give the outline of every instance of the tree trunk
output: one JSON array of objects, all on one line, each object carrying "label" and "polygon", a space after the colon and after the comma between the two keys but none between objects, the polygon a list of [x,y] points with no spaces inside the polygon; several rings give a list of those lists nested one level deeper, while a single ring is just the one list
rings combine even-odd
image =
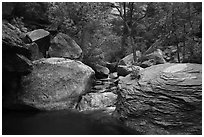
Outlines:
[{"label": "tree trunk", "polygon": [[191,22],[191,15],[190,2],[186,3],[188,4],[188,15],[189,23],[191,27],[192,30],[193,28],[193,26]]},{"label": "tree trunk", "polygon": [[133,25],[132,19],[133,13],[133,8],[134,4],[135,3],[131,2],[129,4],[130,13],[129,11],[129,34],[132,47],[133,57],[133,62],[134,60],[133,64],[137,63],[136,48],[134,41],[133,34],[132,35]]},{"label": "tree trunk", "polygon": [[120,54],[123,58],[126,45],[127,35],[127,31],[126,20],[127,22],[126,17],[126,4],[127,3],[123,2],[123,7],[124,11],[123,16],[124,20],[123,21],[123,34],[121,46],[121,50],[120,53],[122,54]]},{"label": "tree trunk", "polygon": [[82,50],[84,49],[85,37],[85,31],[86,30],[82,29],[81,34],[81,41],[80,46]]},{"label": "tree trunk", "polygon": [[177,48],[177,55],[178,63],[180,63],[180,58],[179,51],[180,51],[179,47],[179,43],[176,44]]},{"label": "tree trunk", "polygon": [[176,30],[176,26],[174,18],[174,7],[172,4],[172,21],[173,33],[176,40],[175,42],[177,49],[177,58],[179,63],[180,63],[180,59],[179,50],[180,52],[179,47],[179,42],[177,36],[175,32]]},{"label": "tree trunk", "polygon": [[186,48],[185,42],[186,38],[185,39],[186,35],[185,37],[186,34],[185,25],[184,23],[184,31],[183,44],[183,62],[185,60],[185,56]]},{"label": "tree trunk", "polygon": [[132,47],[133,57],[133,62],[134,60],[133,64],[137,63],[136,49],[136,48],[133,37],[131,35],[130,38]]}]

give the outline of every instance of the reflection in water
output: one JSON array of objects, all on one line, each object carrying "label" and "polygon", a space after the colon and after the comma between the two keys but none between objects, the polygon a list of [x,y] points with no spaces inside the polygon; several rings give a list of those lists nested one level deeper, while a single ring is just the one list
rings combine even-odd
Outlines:
[{"label": "reflection in water", "polygon": [[31,111],[27,112],[19,111],[13,111],[3,110],[3,116],[2,120],[3,124],[2,127],[3,132],[2,130],[3,135],[8,134],[12,135],[17,134],[17,135],[21,134],[28,135],[64,135],[103,135],[126,134],[134,134],[136,133],[132,131],[123,126],[122,126],[121,122],[102,113],[104,112],[96,111],[91,112],[88,114],[84,114],[77,112],[64,111],[48,112],[41,112]]}]

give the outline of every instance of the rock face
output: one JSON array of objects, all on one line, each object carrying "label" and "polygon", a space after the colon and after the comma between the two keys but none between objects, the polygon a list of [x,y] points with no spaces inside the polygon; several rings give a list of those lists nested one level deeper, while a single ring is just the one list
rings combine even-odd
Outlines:
[{"label": "rock face", "polygon": [[141,67],[146,68],[146,67],[150,67],[150,66],[158,64],[162,64],[166,63],[165,59],[164,59],[162,51],[159,49],[157,49],[157,50],[149,54],[145,55],[140,58],[139,57],[139,62],[141,62]]},{"label": "rock face", "polygon": [[202,134],[202,65],[198,64],[173,64],[167,63],[153,66],[145,69],[141,71],[141,75],[140,79],[131,79],[129,75],[125,77],[120,79],[119,83],[118,100],[116,107],[116,115],[125,121],[126,125],[135,129],[143,134]]},{"label": "rock face", "polygon": [[30,39],[31,42],[35,42],[38,46],[39,50],[43,55],[45,57],[46,57],[46,53],[48,50],[50,46],[50,34],[49,32],[42,29],[38,29],[27,33],[27,38]]},{"label": "rock face", "polygon": [[[139,51],[136,52],[136,55],[138,59],[138,63],[137,61],[136,63],[143,68],[149,67],[153,65],[162,64],[166,63],[165,59],[164,59],[162,51],[159,49],[157,49],[157,50],[149,54],[145,55],[141,55],[141,52]],[[119,61],[118,66],[120,65],[125,66],[131,66],[133,63],[133,54],[129,54],[131,55],[128,55]]]},{"label": "rock face", "polygon": [[30,60],[35,61],[33,60],[37,60],[43,58],[43,54],[39,51],[38,45],[34,42],[33,43],[27,44],[26,45],[27,49],[30,51],[31,55]]},{"label": "rock face", "polygon": [[19,96],[19,100],[21,100],[24,104],[43,110],[57,110],[64,109],[75,108],[79,100],[80,96],[88,91],[91,85],[92,81],[92,76],[94,75],[94,71],[89,67],[80,62],[62,58],[49,58],[47,59],[43,59],[32,62],[34,63],[34,67],[33,71],[29,75],[22,78],[22,92]]},{"label": "rock face", "polygon": [[96,64],[96,66],[95,64],[93,68],[96,73],[96,78],[100,78],[99,79],[103,78],[107,78],[110,72],[108,68],[100,65],[98,64]]},{"label": "rock face", "polygon": [[111,73],[116,72],[117,72],[117,67],[118,63],[116,62],[111,63],[107,62],[106,63],[106,67],[109,69]]},{"label": "rock face", "polygon": [[25,43],[22,41],[23,35],[18,28],[15,27],[9,23],[7,21],[3,20],[2,25],[2,93],[3,107],[8,107],[15,101],[17,92],[18,92],[20,85],[21,76],[25,75],[31,72],[32,70],[32,62],[27,58],[31,58],[31,54],[29,50],[25,47]]},{"label": "rock face", "polygon": [[[19,48],[17,49],[21,48],[21,50],[23,50],[25,44],[22,40],[22,39],[25,35],[16,27],[12,25],[5,20],[3,20],[2,23],[2,38],[3,42],[9,43],[6,45],[11,45],[8,47],[10,47]],[[28,49],[27,51],[22,51],[24,53],[28,55],[28,51],[29,53]]]},{"label": "rock face", "polygon": [[[118,65],[126,65],[124,66],[132,65],[133,61],[133,54],[134,53],[130,54],[125,57],[119,61]],[[136,55],[139,59],[141,56],[141,52],[140,51],[136,51]]]},{"label": "rock face", "polygon": [[132,66],[119,65],[117,69],[118,75],[119,76],[126,76],[132,72],[133,71],[133,67],[135,68],[139,68],[140,70],[144,69],[138,66]]},{"label": "rock face", "polygon": [[78,109],[81,111],[87,110],[102,109],[106,109],[108,107],[114,107],[116,102],[117,96],[117,95],[111,92],[106,92],[102,93],[89,93],[82,97],[82,98],[78,106]]},{"label": "rock face", "polygon": [[142,62],[140,66],[143,68],[145,68],[155,65],[155,60],[153,59],[149,59],[151,60],[147,60],[143,62]]},{"label": "rock face", "polygon": [[58,33],[51,42],[51,45],[49,49],[49,55],[52,57],[62,57],[72,59],[76,59],[80,58],[81,54],[82,54],[82,50],[81,49],[75,41],[67,35],[62,33]]}]

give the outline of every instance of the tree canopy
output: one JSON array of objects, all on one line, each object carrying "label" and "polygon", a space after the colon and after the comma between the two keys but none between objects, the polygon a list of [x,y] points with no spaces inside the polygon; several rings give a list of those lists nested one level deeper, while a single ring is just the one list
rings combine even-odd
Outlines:
[{"label": "tree canopy", "polygon": [[[202,43],[201,45],[202,37],[202,2],[51,2],[33,3],[26,3],[17,7],[15,13],[19,16],[24,16],[24,19],[32,19],[29,13],[35,12],[40,17],[41,21],[48,21],[50,25],[47,28],[62,32],[69,35],[79,44],[83,51],[83,58],[84,62],[101,62],[105,61],[114,62],[131,53],[135,56],[135,50],[141,50],[142,54],[146,54],[159,47],[163,51],[169,49],[173,50],[171,55],[166,54],[166,59],[168,59],[175,54],[176,58],[175,62],[187,62],[202,63]],[[29,11],[28,14],[22,14],[24,10]],[[135,61],[138,60],[134,56]]]}]

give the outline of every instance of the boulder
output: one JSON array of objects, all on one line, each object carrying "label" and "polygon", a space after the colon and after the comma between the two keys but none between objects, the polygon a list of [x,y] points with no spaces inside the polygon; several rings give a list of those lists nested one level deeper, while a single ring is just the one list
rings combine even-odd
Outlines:
[{"label": "boulder", "polygon": [[47,31],[43,29],[38,29],[27,33],[26,35],[26,39],[27,37],[31,43],[34,42],[38,45],[39,51],[44,55],[42,56],[46,57],[46,53],[48,50],[50,46],[50,33]]},{"label": "boulder", "polygon": [[16,101],[16,97],[20,87],[20,82],[22,75],[26,75],[32,71],[32,63],[29,59],[31,56],[30,50],[26,48],[25,44],[22,40],[22,36],[23,34],[19,29],[7,22],[8,21],[3,20],[2,25],[2,99],[3,103],[2,106],[8,108]]},{"label": "boulder", "polygon": [[103,93],[89,93],[84,96],[82,96],[82,98],[79,104],[78,103],[78,107],[77,109],[81,111],[90,110],[100,109],[104,109],[108,107],[114,107],[116,102],[117,96],[117,95],[111,92],[105,92]]},{"label": "boulder", "polygon": [[42,110],[51,110],[70,109],[75,108],[78,102],[80,97],[84,94],[89,91],[92,83],[92,79],[94,72],[90,67],[85,65],[81,62],[68,59],[60,58],[52,58],[44,59],[44,58],[39,60],[33,61],[34,67],[33,72],[28,75],[23,77],[21,83],[22,87],[21,92],[17,98],[24,104]]},{"label": "boulder", "polygon": [[17,53],[21,52],[21,54],[25,54],[26,57],[30,56],[29,55],[29,51],[25,49],[25,44],[22,40],[24,36],[25,38],[25,34],[21,32],[18,28],[12,25],[5,20],[3,20],[2,23],[2,39],[3,43],[6,47],[3,48],[9,48],[9,52],[11,50],[13,51],[13,50],[17,50],[19,51],[15,51],[13,52],[19,52]]},{"label": "boulder", "polygon": [[72,59],[78,59],[80,58],[82,53],[82,49],[79,46],[72,38],[67,35],[62,33],[58,33],[51,42],[51,45],[49,49],[49,52],[48,52],[51,57],[60,57]]},{"label": "boulder", "polygon": [[[169,46],[165,48],[163,52],[164,58],[165,60],[171,63],[178,63],[177,52],[177,47],[175,46]],[[183,54],[180,52],[179,51],[180,60],[183,60]]]},{"label": "boulder", "polygon": [[117,70],[118,76],[125,76],[131,73],[132,71],[132,70],[131,66],[119,65],[118,66]]},{"label": "boulder", "polygon": [[[126,65],[126,66],[134,64],[133,63],[133,54],[134,53],[130,54],[125,57],[119,61],[118,65]],[[136,55],[139,59],[141,56],[141,52],[140,51],[136,51]]]},{"label": "boulder", "polygon": [[113,79],[117,79],[118,77],[118,73],[116,72],[112,73],[109,75],[109,78]]},{"label": "boulder", "polygon": [[31,55],[30,60],[35,61],[33,60],[37,60],[43,58],[43,54],[39,51],[38,45],[34,42],[33,43],[27,44],[26,45],[27,49],[30,51]]},{"label": "boulder", "polygon": [[142,66],[145,67],[143,66],[148,67],[152,65],[161,64],[162,64],[166,63],[165,59],[164,59],[162,51],[159,49],[157,49],[157,50],[149,54],[145,55],[144,54],[141,58],[137,59],[139,60],[137,61],[141,63],[141,68]]},{"label": "boulder", "polygon": [[125,76],[129,74],[133,71],[133,69],[132,71],[133,67],[135,68],[139,68],[140,70],[144,69],[138,66],[131,66],[119,65],[117,69],[118,76]]},{"label": "boulder", "polygon": [[149,67],[141,71],[141,75],[140,79],[131,79],[130,75],[127,76],[120,79],[118,86],[118,97],[116,106],[115,116],[119,117],[119,118],[124,120],[125,124],[143,134],[181,134],[202,134],[202,65],[198,64],[175,64],[167,63]]},{"label": "boulder", "polygon": [[100,79],[103,78],[107,78],[110,72],[108,68],[100,65],[98,64],[96,64],[96,66],[95,64],[93,68],[96,74],[95,73],[96,77],[96,78]]},{"label": "boulder", "polygon": [[[32,64],[30,60],[28,58],[32,57],[30,52],[26,47],[25,49],[25,45],[17,35],[13,35],[13,38],[11,38],[11,37],[13,33],[16,34],[14,31],[12,33],[8,31],[4,30],[3,36],[2,49],[2,67],[4,71],[20,73],[26,73],[31,71],[32,69]],[[4,33],[9,33],[5,35],[4,34]]]},{"label": "boulder", "polygon": [[107,68],[109,69],[111,73],[117,72],[117,67],[118,63],[116,62],[111,63],[107,62],[105,63]]},{"label": "boulder", "polygon": [[143,68],[146,68],[152,66],[156,64],[154,59],[149,59],[151,60],[147,60],[143,62],[142,62],[140,66]]},{"label": "boulder", "polygon": [[31,54],[29,50],[25,45],[21,38],[22,38],[23,33],[21,33],[19,29],[7,22],[8,21],[3,20],[2,25],[2,65],[3,71],[5,71],[17,73],[21,74],[25,73],[29,73],[32,69],[32,64],[30,60],[29,59],[31,56]]}]

